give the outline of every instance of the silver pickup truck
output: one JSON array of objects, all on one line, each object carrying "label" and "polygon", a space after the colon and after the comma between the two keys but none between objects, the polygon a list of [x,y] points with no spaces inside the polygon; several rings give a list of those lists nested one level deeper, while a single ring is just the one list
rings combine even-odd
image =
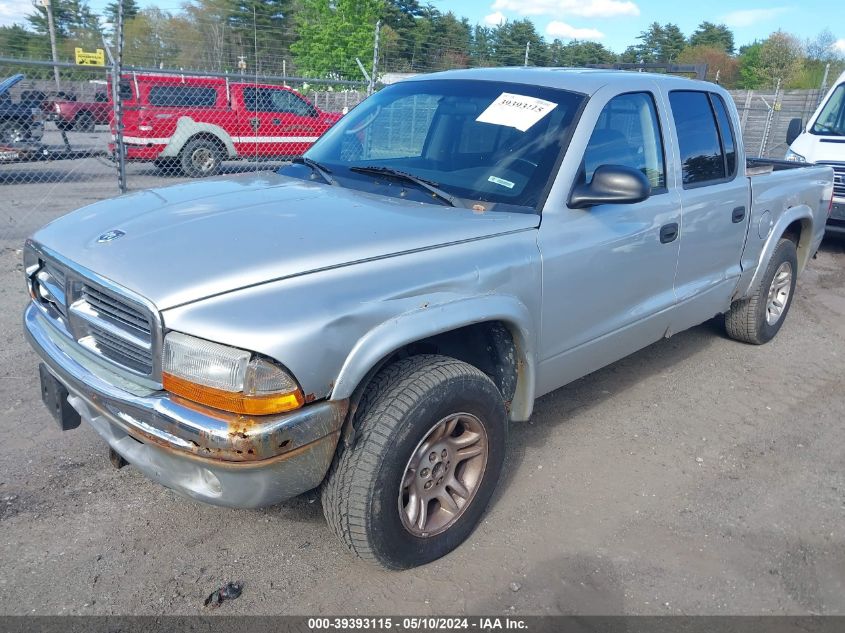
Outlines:
[{"label": "silver pickup truck", "polygon": [[320,486],[327,522],[349,549],[362,558],[389,568],[406,568],[436,560],[460,544],[478,523],[502,472],[510,423],[528,420],[536,398],[658,340],[722,314],[729,337],[759,345],[777,335],[793,300],[796,278],[820,245],[834,189],[831,168],[745,158],[733,101],[720,86],[674,77],[610,71],[546,69],[477,69],[422,76],[384,88],[345,116],[299,160],[276,173],[171,186],[97,203],[51,222],[25,243],[24,264],[31,300],[24,317],[26,335],[39,356],[43,399],[64,430],[85,421],[107,442],[114,465],[132,464],[152,479],[196,500],[233,507],[267,506]]}]

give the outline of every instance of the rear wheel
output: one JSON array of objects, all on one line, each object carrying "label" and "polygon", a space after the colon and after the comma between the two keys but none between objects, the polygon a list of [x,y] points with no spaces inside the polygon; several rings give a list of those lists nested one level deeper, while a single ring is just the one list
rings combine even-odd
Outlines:
[{"label": "rear wheel", "polygon": [[368,561],[393,569],[405,569],[433,561],[452,551],[468,537],[481,518],[499,479],[506,451],[507,421],[502,397],[490,378],[471,365],[444,356],[416,356],[390,365],[375,378],[367,390],[354,421],[357,440],[352,448],[341,449],[322,490],[323,508],[331,528],[353,553]]},{"label": "rear wheel", "polygon": [[196,178],[217,175],[220,171],[222,160],[222,153],[216,142],[203,138],[196,138],[189,141],[182,150],[179,157],[180,166],[185,175]]},{"label": "rear wheel", "polygon": [[725,325],[727,333],[731,338],[753,344],[763,344],[771,340],[777,334],[785,319],[793,298],[797,275],[797,250],[794,242],[783,237],[778,243],[766,270],[753,294],[748,298],[735,302],[725,316]]},{"label": "rear wheel", "polygon": [[68,131],[74,128],[74,123],[66,121],[61,120],[56,122],[57,128],[61,131]]},{"label": "rear wheel", "polygon": [[76,131],[89,133],[95,131],[96,127],[96,123],[93,115],[89,112],[81,112],[76,118],[74,128]]}]

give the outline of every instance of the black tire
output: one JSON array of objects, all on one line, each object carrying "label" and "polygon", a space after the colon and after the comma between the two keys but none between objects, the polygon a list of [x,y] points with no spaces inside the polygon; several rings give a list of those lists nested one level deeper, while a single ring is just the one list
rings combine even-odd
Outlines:
[{"label": "black tire", "polygon": [[[798,270],[796,245],[791,239],[781,238],[778,243],[767,267],[752,295],[745,299],[735,302],[725,316],[725,326],[728,336],[736,340],[757,345],[763,344],[773,339],[782,326],[791,305],[794,294]],[[776,275],[782,266],[788,266],[791,274],[788,293],[781,312],[773,322],[767,321],[770,288]]]},{"label": "black tire", "polygon": [[[434,561],[456,548],[469,536],[480,520],[497,484],[505,459],[508,429],[506,412],[501,394],[489,377],[475,367],[449,357],[422,355],[401,360],[383,369],[367,388],[354,420],[357,440],[351,449],[340,449],[322,489],[323,509],[329,525],[351,552],[366,561],[391,569],[406,569]],[[409,461],[437,423],[457,413],[469,414],[482,423],[486,436],[486,463],[469,499],[452,523],[439,532],[424,536],[413,534],[403,521],[400,496]],[[453,458],[455,471],[459,466],[458,458]]]},{"label": "black tire", "polygon": [[179,162],[182,172],[189,177],[198,178],[216,175],[220,172],[221,165],[223,158],[219,145],[214,141],[204,138],[195,138],[188,141],[180,153]]},{"label": "black tire", "polygon": [[89,133],[96,131],[96,122],[91,112],[83,111],[76,116],[74,127],[74,131]]},{"label": "black tire", "polygon": [[68,131],[73,129],[75,124],[72,122],[65,121],[56,121],[56,127],[61,131]]}]

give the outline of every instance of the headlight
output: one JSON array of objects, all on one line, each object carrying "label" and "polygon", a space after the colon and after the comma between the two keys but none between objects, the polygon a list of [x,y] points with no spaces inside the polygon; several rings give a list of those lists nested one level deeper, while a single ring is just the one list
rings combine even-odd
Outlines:
[{"label": "headlight", "polygon": [[790,149],[788,149],[785,155],[785,160],[793,162],[806,162],[806,158],[803,156],[795,152]]},{"label": "headlight", "polygon": [[250,352],[222,345],[176,332],[171,332],[165,337],[163,354],[162,379],[163,386],[169,392],[197,403],[231,412],[252,415],[263,415],[286,412],[301,407],[304,399],[296,381],[283,369],[271,361],[257,356]]}]

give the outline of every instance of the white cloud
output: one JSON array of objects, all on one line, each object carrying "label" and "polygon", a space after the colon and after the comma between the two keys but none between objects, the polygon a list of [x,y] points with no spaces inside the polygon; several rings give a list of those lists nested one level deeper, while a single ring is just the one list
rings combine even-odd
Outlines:
[{"label": "white cloud", "polygon": [[596,40],[604,38],[604,33],[595,29],[589,28],[580,28],[574,27],[561,21],[551,21],[546,28],[546,33],[550,36],[566,39],[589,40]]},{"label": "white cloud", "polygon": [[15,23],[21,24],[25,22],[26,15],[32,12],[32,6],[28,3],[18,1],[16,2],[0,2],[0,26],[9,26]]},{"label": "white cloud", "polygon": [[522,15],[548,15],[552,16],[569,15],[584,17],[599,17],[638,16],[640,12],[639,8],[632,0],[495,0],[491,8],[496,11],[510,11]]},{"label": "white cloud", "polygon": [[790,7],[771,7],[773,8],[740,10],[730,12],[722,16],[719,20],[731,27],[738,28],[751,26],[757,23],[771,20],[781,14],[790,10]]},{"label": "white cloud", "polygon": [[845,38],[841,38],[843,39],[839,39],[833,44],[833,48],[837,50],[842,53],[845,53]]},{"label": "white cloud", "polygon": [[505,21],[505,17],[503,13],[499,11],[497,11],[484,17],[484,24],[491,26],[495,26],[499,25]]}]

